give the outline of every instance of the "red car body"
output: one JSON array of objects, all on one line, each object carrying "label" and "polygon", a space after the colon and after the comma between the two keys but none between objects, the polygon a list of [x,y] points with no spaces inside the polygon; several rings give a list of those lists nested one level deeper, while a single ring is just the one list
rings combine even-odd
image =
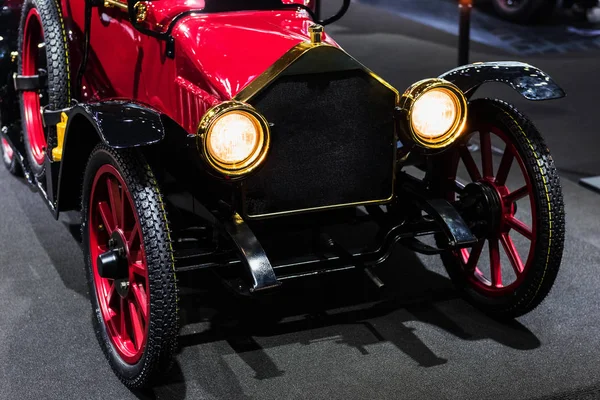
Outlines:
[{"label": "red car body", "polygon": [[[164,57],[165,45],[163,41],[139,33],[131,26],[124,11],[117,8],[102,9],[92,17],[92,30],[91,47],[93,51],[84,81],[83,95],[86,100],[95,101],[110,99],[132,99],[160,111],[181,125],[191,134],[195,133],[199,121],[209,108],[221,102],[229,100],[272,65],[296,44],[310,39],[308,28],[313,23],[307,12],[295,10],[259,11],[245,11],[233,14],[210,14],[190,16],[177,25],[173,32],[175,43],[175,55],[173,59]],[[186,10],[204,8],[204,1],[200,0],[183,3],[177,0],[166,0],[150,4],[146,24],[164,26],[179,13]],[[64,16],[71,40],[70,49],[74,59],[80,55],[80,37],[84,29],[84,2],[62,0]],[[327,38],[328,43],[335,45],[334,41]]]}]

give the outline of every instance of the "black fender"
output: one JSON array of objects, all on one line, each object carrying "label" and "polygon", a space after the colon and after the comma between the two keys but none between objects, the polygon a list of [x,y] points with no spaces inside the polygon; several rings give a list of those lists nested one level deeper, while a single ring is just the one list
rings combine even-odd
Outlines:
[{"label": "black fender", "polygon": [[562,98],[566,96],[564,90],[555,83],[550,76],[541,70],[535,67],[525,63],[508,61],[510,62],[496,62],[476,63],[459,67],[443,74],[439,78],[452,82],[462,90],[469,99],[482,84],[489,82],[497,82],[507,84],[528,100],[539,101]]},{"label": "black fender", "polygon": [[69,117],[66,127],[63,142],[62,160],[58,169],[57,186],[55,191],[56,195],[56,218],[60,211],[77,209],[80,195],[81,182],[88,158],[96,144],[101,142],[112,148],[119,149],[139,147],[151,145],[162,141],[166,135],[160,113],[156,111],[139,104],[125,101],[112,100],[98,103],[80,103],[65,111]]},{"label": "black fender", "polygon": [[78,116],[83,116],[92,124],[103,143],[110,147],[118,149],[145,146],[159,142],[164,138],[165,130],[159,112],[135,103],[123,101],[105,101],[107,102],[78,104],[68,112],[69,120],[67,124],[65,136],[65,151],[71,124]]}]

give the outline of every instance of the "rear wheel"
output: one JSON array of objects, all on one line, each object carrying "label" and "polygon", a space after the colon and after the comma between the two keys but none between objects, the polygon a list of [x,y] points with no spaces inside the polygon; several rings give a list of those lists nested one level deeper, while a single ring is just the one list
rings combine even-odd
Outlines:
[{"label": "rear wheel", "polygon": [[[562,257],[565,225],[562,192],[558,175],[548,149],[539,133],[529,120],[505,103],[488,99],[472,101],[469,108],[470,116],[463,141],[434,162],[432,173],[435,177],[433,188],[441,191],[440,195],[455,203],[480,241],[472,248],[443,254],[442,260],[451,278],[473,304],[495,317],[508,318],[517,317],[535,308],[548,293],[556,277]],[[481,161],[472,153],[478,147]]]},{"label": "rear wheel", "polygon": [[99,144],[92,154],[85,172],[82,200],[82,234],[89,286],[97,338],[113,370],[126,386],[136,388],[150,386],[165,373],[172,363],[178,330],[177,290],[173,254],[168,227],[168,221],[160,190],[149,166],[137,151],[116,151]]},{"label": "rear wheel", "polygon": [[55,146],[56,127],[44,128],[41,108],[48,106],[52,111],[67,107],[69,103],[69,67],[65,32],[60,11],[55,0],[26,0],[24,4],[19,31],[19,48],[21,53],[19,59],[19,74],[24,76],[47,75],[47,83],[38,90],[24,91],[20,93],[21,112],[27,160],[32,171],[38,178],[43,175],[45,155],[48,148]]}]

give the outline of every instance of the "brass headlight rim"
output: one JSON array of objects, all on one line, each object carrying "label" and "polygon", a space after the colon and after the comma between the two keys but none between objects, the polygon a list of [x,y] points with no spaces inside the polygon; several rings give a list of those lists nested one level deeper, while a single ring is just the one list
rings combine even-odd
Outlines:
[{"label": "brass headlight rim", "polygon": [[[266,119],[251,106],[245,103],[234,101],[228,101],[220,104],[208,110],[199,125],[198,134],[201,153],[206,162],[215,170],[221,174],[230,177],[239,177],[250,173],[263,163],[270,147],[270,128]],[[237,163],[230,163],[222,162],[210,152],[207,142],[210,136],[213,127],[219,120],[228,114],[235,112],[247,115],[255,125],[259,133],[259,139],[255,149],[249,157],[242,161]]]},{"label": "brass headlight rim", "polygon": [[[403,94],[400,103],[402,109],[406,112],[411,138],[416,144],[429,149],[439,149],[446,148],[457,140],[462,134],[466,124],[468,111],[467,100],[463,92],[457,86],[450,82],[443,79],[435,78],[423,80],[415,83]],[[420,97],[433,90],[442,90],[450,94],[457,107],[457,117],[452,126],[445,134],[433,139],[427,139],[417,133],[413,127],[412,118],[413,107]]]}]

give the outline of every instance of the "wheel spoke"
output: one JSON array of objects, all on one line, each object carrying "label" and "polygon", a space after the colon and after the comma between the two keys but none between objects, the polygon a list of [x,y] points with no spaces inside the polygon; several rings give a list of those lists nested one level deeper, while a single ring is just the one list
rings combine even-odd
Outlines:
[{"label": "wheel spoke", "polygon": [[136,239],[139,239],[139,225],[136,221],[136,223],[134,226],[127,239],[127,243],[129,248],[132,249]]},{"label": "wheel spoke", "polygon": [[121,298],[120,299],[120,307],[118,315],[119,313],[120,322],[119,327],[120,325],[119,336],[120,334],[122,340],[124,340],[128,337],[126,323],[126,308],[125,299]]},{"label": "wheel spoke", "polygon": [[472,181],[477,181],[481,179],[481,176],[477,165],[474,160],[472,155],[466,146],[460,146],[460,155]]},{"label": "wheel spoke", "polygon": [[114,220],[113,214],[108,203],[103,201],[98,203],[98,211],[105,228],[110,236],[113,233],[116,227],[115,218]]},{"label": "wheel spoke", "polygon": [[139,314],[133,301],[128,301],[128,305],[129,309],[132,331],[133,340],[136,350],[140,349],[143,343],[144,334],[143,323]]},{"label": "wheel spoke", "polygon": [[507,178],[513,163],[514,157],[513,153],[510,150],[508,145],[506,145],[502,159],[499,166],[495,181],[497,185],[505,185]]},{"label": "wheel spoke", "polygon": [[148,318],[147,307],[147,297],[143,287],[133,282],[131,287],[134,295],[135,300],[142,315],[145,322]]},{"label": "wheel spoke", "polygon": [[107,182],[107,186],[109,197],[113,218],[116,224],[116,228],[121,227],[122,229],[123,205],[121,196],[121,192],[119,188],[118,182],[108,177]]},{"label": "wheel spoke", "polygon": [[512,203],[525,197],[529,195],[529,190],[527,186],[527,185],[524,186],[512,192],[505,196],[504,195],[504,200],[508,203]]},{"label": "wheel spoke", "polygon": [[489,240],[490,264],[490,269],[492,284],[493,287],[502,287],[502,276],[500,259],[499,246],[498,241],[495,237]]},{"label": "wheel spoke", "polygon": [[465,267],[467,271],[473,272],[477,266],[477,264],[481,255],[485,242],[485,240],[481,240],[475,244],[472,249],[469,255],[468,260]]},{"label": "wheel spoke", "polygon": [[104,286],[104,290],[106,302],[107,305],[110,305],[115,291],[115,282],[113,281],[109,283],[109,287],[107,291],[106,288],[106,286]]},{"label": "wheel spoke", "polygon": [[500,239],[504,249],[506,253],[517,276],[521,274],[524,270],[524,266],[521,258],[513,242],[508,233],[503,233]]},{"label": "wheel spoke", "polygon": [[480,132],[480,147],[483,170],[483,176],[487,178],[493,177],[493,167],[492,150],[490,134],[489,132]]},{"label": "wheel spoke", "polygon": [[144,277],[145,277],[147,272],[144,263],[140,261],[134,261],[130,266],[134,274]]},{"label": "wheel spoke", "polygon": [[513,216],[511,215],[506,218],[506,222],[508,226],[509,226],[515,230],[528,239],[531,240],[533,239],[533,233],[531,228],[530,228],[524,223]]}]

